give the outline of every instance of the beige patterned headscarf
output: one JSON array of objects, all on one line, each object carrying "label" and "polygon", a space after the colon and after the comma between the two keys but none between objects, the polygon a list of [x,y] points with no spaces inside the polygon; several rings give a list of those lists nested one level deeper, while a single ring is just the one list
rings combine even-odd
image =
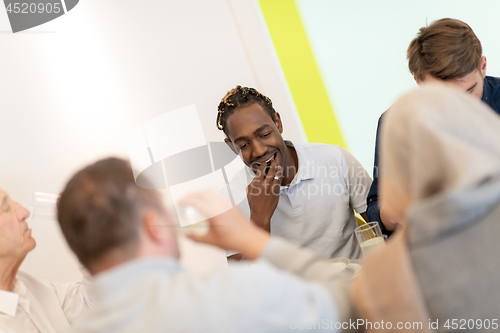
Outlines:
[{"label": "beige patterned headscarf", "polygon": [[[459,201],[458,207],[477,204],[466,200],[460,202],[460,195],[473,190],[491,179],[500,177],[500,118],[485,104],[462,92],[443,85],[429,84],[410,92],[399,99],[384,116],[381,135],[380,203],[393,215],[404,217],[414,205],[433,196],[446,192],[450,199]],[[409,329],[405,332],[432,332],[428,325],[429,316],[422,294],[414,273],[408,249],[408,233],[414,233],[416,228],[408,225],[390,238],[386,246],[370,254],[365,260],[362,272],[353,285],[351,296],[359,317],[370,322],[390,322],[394,325],[399,322],[422,322],[422,329]],[[421,236],[435,235],[444,226],[431,226]],[[367,329],[368,332],[390,332],[392,329]],[[474,212],[473,207],[463,207],[464,211]],[[498,202],[498,198],[491,198],[491,204]]]},{"label": "beige patterned headscarf", "polygon": [[380,194],[381,206],[390,210],[400,210],[438,193],[446,191],[465,192],[500,174],[500,118],[489,106],[469,95],[441,84],[427,84],[401,97],[385,115],[381,133]]}]

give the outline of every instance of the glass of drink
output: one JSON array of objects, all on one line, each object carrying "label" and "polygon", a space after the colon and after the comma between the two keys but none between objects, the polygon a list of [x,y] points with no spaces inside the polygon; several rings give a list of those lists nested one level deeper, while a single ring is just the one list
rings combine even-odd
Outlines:
[{"label": "glass of drink", "polygon": [[206,217],[200,212],[195,208],[191,206],[181,205],[177,207],[177,214],[180,226],[177,230],[179,234],[187,235],[185,234],[194,234],[203,235],[207,233],[209,229],[209,223]]},{"label": "glass of drink", "polygon": [[364,256],[373,251],[385,245],[385,241],[380,228],[378,222],[370,222],[360,226],[355,229],[355,233],[361,248]]},{"label": "glass of drink", "polygon": [[57,201],[60,195],[38,192],[34,192],[33,199],[30,211],[32,220],[48,220],[57,221]]}]

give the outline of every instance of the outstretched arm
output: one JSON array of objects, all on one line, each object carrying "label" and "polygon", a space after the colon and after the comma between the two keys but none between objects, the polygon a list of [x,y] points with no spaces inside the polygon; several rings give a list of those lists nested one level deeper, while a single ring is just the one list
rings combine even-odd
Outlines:
[{"label": "outstretched arm", "polygon": [[[272,236],[267,232],[247,220],[237,208],[231,208],[224,213],[213,217],[209,219],[210,229],[206,235],[188,235],[188,237],[196,241],[214,245],[227,250],[233,250],[242,253],[245,258],[252,260],[259,258],[264,258],[272,264],[277,267],[295,274],[307,281],[318,283],[327,289],[330,295],[335,301],[339,309],[342,321],[348,321],[352,314],[347,292],[349,281],[348,277],[340,273],[331,265],[327,259],[309,250],[295,247],[286,241]],[[216,212],[220,212],[220,205],[227,205],[220,196],[213,192],[207,192],[190,195],[185,199],[184,203],[195,207],[207,216],[213,216]]]}]

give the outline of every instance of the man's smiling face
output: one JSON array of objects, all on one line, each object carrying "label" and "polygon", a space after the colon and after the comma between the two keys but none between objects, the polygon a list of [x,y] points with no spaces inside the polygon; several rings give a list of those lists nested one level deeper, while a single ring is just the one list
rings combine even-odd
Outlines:
[{"label": "man's smiling face", "polygon": [[286,146],[281,134],[283,130],[279,114],[276,112],[276,121],[273,121],[270,115],[258,103],[254,103],[235,110],[228,118],[226,124],[228,140],[226,140],[234,152],[240,155],[246,165],[250,167],[255,171],[263,163],[267,163],[275,158],[277,166],[285,166],[284,159],[286,155]]}]

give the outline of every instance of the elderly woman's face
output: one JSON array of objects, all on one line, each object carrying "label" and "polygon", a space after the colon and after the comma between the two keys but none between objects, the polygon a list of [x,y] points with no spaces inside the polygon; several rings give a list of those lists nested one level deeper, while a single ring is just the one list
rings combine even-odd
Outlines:
[{"label": "elderly woman's face", "polygon": [[28,226],[26,220],[30,215],[29,211],[18,203],[12,200],[4,190],[0,189],[0,258],[10,257],[8,258],[20,259],[25,257],[27,253],[35,247],[36,243],[31,234],[31,230]]}]

